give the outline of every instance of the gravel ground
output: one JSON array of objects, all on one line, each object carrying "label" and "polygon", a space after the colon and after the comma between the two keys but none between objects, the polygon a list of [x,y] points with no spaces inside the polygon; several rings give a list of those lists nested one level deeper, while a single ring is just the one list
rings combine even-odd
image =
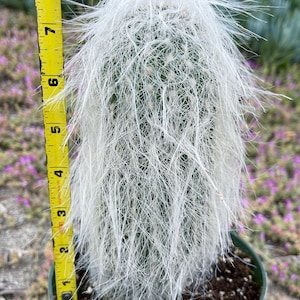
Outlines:
[{"label": "gravel ground", "polygon": [[16,202],[15,198],[10,192],[1,190],[0,193],[0,300],[17,299],[26,299],[25,295],[26,291],[37,278],[40,273],[44,258],[44,251],[46,243],[50,240],[50,230],[47,225],[41,228],[39,220],[28,221],[22,208]]}]

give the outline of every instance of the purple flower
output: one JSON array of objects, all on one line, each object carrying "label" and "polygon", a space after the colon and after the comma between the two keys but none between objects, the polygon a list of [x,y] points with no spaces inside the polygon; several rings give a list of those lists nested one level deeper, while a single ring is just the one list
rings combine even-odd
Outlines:
[{"label": "purple flower", "polygon": [[262,232],[260,234],[260,239],[261,241],[265,241],[265,234],[266,233]]},{"label": "purple flower", "polygon": [[278,274],[279,270],[278,269],[278,265],[273,265],[272,268],[273,273],[276,275]]},{"label": "purple flower", "polygon": [[248,208],[249,206],[248,201],[246,197],[243,197],[241,201],[242,201],[242,205],[244,208]]},{"label": "purple flower", "polygon": [[250,130],[247,134],[247,140],[250,141],[254,141],[256,139],[257,135],[255,132],[251,131]]},{"label": "purple flower", "polygon": [[263,186],[265,189],[268,188],[270,189],[271,195],[275,195],[278,190],[278,188],[277,188],[275,180],[271,179],[266,179],[263,185]]},{"label": "purple flower", "polygon": [[32,92],[33,90],[34,92],[33,84],[32,86],[32,81],[30,76],[25,76],[25,81],[27,89]]},{"label": "purple flower", "polygon": [[12,87],[11,89],[11,93],[14,95],[22,95],[23,93],[23,91],[15,87]]},{"label": "purple flower", "polygon": [[276,79],[275,82],[275,86],[277,86],[277,87],[281,85],[281,80],[280,79]]},{"label": "purple flower", "polygon": [[280,281],[284,281],[285,279],[285,273],[283,272],[281,272],[279,278]]},{"label": "purple flower", "polygon": [[287,176],[287,173],[286,168],[282,167],[280,169],[281,175],[286,176]]},{"label": "purple flower", "polygon": [[21,196],[17,196],[16,199],[18,203],[19,201],[19,203],[23,200]]},{"label": "purple flower", "polygon": [[251,174],[249,177],[249,183],[252,184],[254,183],[256,179],[254,175]]},{"label": "purple flower", "polygon": [[38,132],[40,136],[44,136],[44,129],[40,127],[38,130]]},{"label": "purple flower", "polygon": [[29,156],[22,156],[19,158],[19,163],[20,161],[21,165],[25,165],[29,163],[30,163],[30,159]]},{"label": "purple flower", "polygon": [[290,200],[289,198],[285,200],[285,206],[290,210],[292,207],[292,203],[291,198]]},{"label": "purple flower", "polygon": [[30,204],[28,199],[24,198],[23,201],[23,203],[26,208],[30,208]]},{"label": "purple flower", "polygon": [[298,275],[296,274],[292,274],[291,276],[291,280],[294,281],[298,279]]},{"label": "purple flower", "polygon": [[5,167],[4,170],[5,172],[10,173],[13,171],[13,166],[9,165]]},{"label": "purple flower", "polygon": [[280,139],[280,140],[285,138],[285,132],[281,131],[276,131],[274,132],[274,136],[276,139]]},{"label": "purple flower", "polygon": [[259,145],[259,152],[261,153],[265,153],[266,149],[266,144],[263,144],[263,143]]},{"label": "purple flower", "polygon": [[256,214],[253,220],[254,220],[254,223],[258,225],[266,222],[267,220],[263,214],[259,213],[260,214]]},{"label": "purple flower", "polygon": [[33,165],[29,165],[27,168],[30,173],[34,176],[36,176],[38,172],[37,171]]},{"label": "purple flower", "polygon": [[286,160],[290,160],[291,158],[291,154],[287,153],[286,152],[283,156],[282,154],[282,159]]},{"label": "purple flower", "polygon": [[300,169],[296,169],[294,172],[294,178],[298,178],[300,175]]},{"label": "purple flower", "polygon": [[268,171],[270,176],[275,176],[275,174],[276,174],[274,169],[271,169]]},{"label": "purple flower", "polygon": [[27,75],[26,77],[25,75],[25,82],[27,86],[31,86],[31,77]]},{"label": "purple flower", "polygon": [[254,168],[250,165],[247,165],[246,168],[248,173],[251,173],[253,169]]},{"label": "purple flower", "polygon": [[292,182],[288,182],[286,186],[286,190],[289,191],[291,191],[293,187],[291,183]]},{"label": "purple flower", "polygon": [[[270,149],[274,149],[276,145],[275,144],[275,140],[274,139],[269,142],[269,147]],[[276,133],[276,132],[275,131],[275,133]]]},{"label": "purple flower", "polygon": [[5,67],[8,63],[8,59],[4,56],[0,56],[0,65],[5,65]]},{"label": "purple flower", "polygon": [[238,223],[239,230],[241,233],[245,233],[245,227],[241,222],[239,225]]},{"label": "purple flower", "polygon": [[26,69],[25,65],[21,63],[19,63],[16,68],[16,72],[19,73]]},{"label": "purple flower", "polygon": [[259,65],[258,65],[256,61],[253,60],[249,60],[247,61],[249,66],[250,66],[250,68],[254,69],[258,68]]},{"label": "purple flower", "polygon": [[262,204],[268,201],[268,197],[266,196],[263,196],[259,197],[256,199],[257,203]]},{"label": "purple flower", "polygon": [[289,222],[293,222],[294,221],[293,217],[292,212],[288,212],[284,217],[284,222],[289,223]]},{"label": "purple flower", "polygon": [[293,160],[294,164],[300,164],[300,156],[296,155],[297,156],[294,156]]},{"label": "purple flower", "polygon": [[290,82],[288,86],[288,89],[293,90],[295,87],[295,83],[294,82]]}]

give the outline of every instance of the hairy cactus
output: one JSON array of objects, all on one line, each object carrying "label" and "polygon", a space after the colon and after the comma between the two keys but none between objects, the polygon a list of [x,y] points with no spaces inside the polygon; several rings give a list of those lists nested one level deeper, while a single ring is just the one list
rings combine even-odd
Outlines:
[{"label": "hairy cactus", "polygon": [[210,273],[211,266],[218,254],[224,254],[230,244],[228,229],[239,221],[241,210],[240,179],[244,161],[244,149],[242,137],[242,128],[247,129],[244,119],[245,112],[253,112],[252,99],[257,104],[261,92],[253,86],[253,77],[233,41],[233,35],[239,35],[234,22],[228,15],[228,11],[242,8],[224,0],[109,0],[102,2],[71,22],[80,44],[75,54],[68,59],[66,66],[66,83],[64,92],[72,112],[71,127],[78,135],[79,143],[71,171],[72,185],[72,204],[69,222],[74,224],[78,238],[77,249],[82,253],[80,265],[88,269],[99,299],[104,296],[113,299],[180,299],[186,285],[191,282],[200,286]]}]

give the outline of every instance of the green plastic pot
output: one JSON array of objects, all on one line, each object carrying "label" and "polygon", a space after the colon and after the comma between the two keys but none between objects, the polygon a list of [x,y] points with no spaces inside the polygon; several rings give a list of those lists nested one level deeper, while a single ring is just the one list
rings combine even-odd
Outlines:
[{"label": "green plastic pot", "polygon": [[[267,290],[267,277],[266,272],[262,263],[259,257],[246,241],[245,241],[234,232],[230,232],[230,233],[234,246],[244,253],[248,257],[252,260],[253,265],[250,266],[254,272],[253,277],[258,284],[261,288],[261,294],[259,300],[264,300]],[[54,264],[51,267],[48,278],[48,294],[49,300],[53,300],[57,298],[55,296],[56,294],[55,279]],[[68,300],[67,298],[64,300]]]},{"label": "green plastic pot", "polygon": [[253,265],[250,266],[253,271],[253,277],[255,281],[261,288],[261,294],[259,300],[264,300],[267,292],[267,285],[268,283],[267,278],[267,274],[263,265],[259,257],[250,245],[244,240],[240,237],[234,232],[232,232],[234,231],[230,232],[232,240],[233,243],[235,247],[242,251],[246,256],[250,258],[253,264]]}]

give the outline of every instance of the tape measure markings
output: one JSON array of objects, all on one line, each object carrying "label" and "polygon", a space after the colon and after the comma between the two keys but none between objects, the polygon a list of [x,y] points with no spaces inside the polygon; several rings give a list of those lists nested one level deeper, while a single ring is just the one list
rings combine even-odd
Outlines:
[{"label": "tape measure markings", "polygon": [[52,105],[50,99],[63,90],[64,85],[63,64],[63,45],[61,15],[61,0],[36,0],[40,57],[41,67],[41,82],[43,98],[43,108],[45,139],[45,144],[47,160],[48,186],[49,190],[50,210],[53,240],[57,299],[62,300],[72,299],[77,300],[76,287],[76,278],[74,262],[74,247],[72,242],[73,236],[72,228],[66,228],[65,225],[70,206],[69,166],[68,155],[68,147],[66,143],[67,129],[65,103],[64,99]]}]

